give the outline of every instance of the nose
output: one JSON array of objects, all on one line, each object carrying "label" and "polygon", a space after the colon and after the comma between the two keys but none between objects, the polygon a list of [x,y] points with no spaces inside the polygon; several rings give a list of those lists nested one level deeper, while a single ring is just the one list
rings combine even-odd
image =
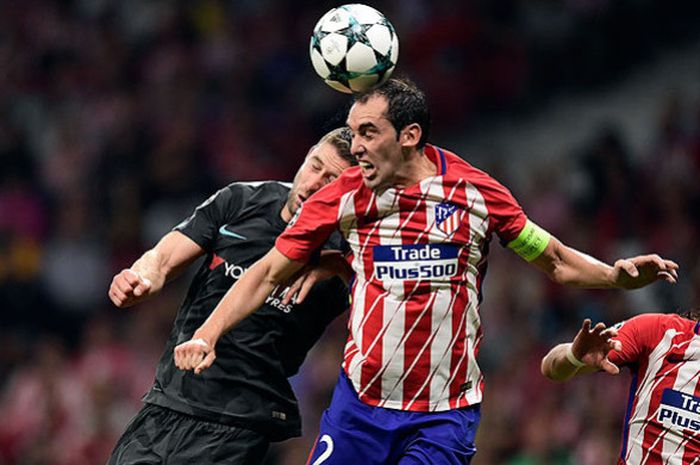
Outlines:
[{"label": "nose", "polygon": [[313,194],[321,188],[324,184],[324,176],[320,173],[315,173],[309,180],[308,188],[309,190],[309,195]]},{"label": "nose", "polygon": [[357,158],[358,156],[362,155],[365,151],[365,150],[364,146],[360,142],[358,137],[353,137],[350,149],[351,150],[351,154]]}]

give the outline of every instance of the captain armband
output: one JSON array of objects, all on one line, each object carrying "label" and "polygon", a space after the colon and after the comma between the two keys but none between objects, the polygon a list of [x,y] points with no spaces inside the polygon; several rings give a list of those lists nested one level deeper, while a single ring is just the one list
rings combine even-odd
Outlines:
[{"label": "captain armband", "polygon": [[528,262],[532,261],[542,254],[550,240],[552,235],[528,219],[525,225],[518,237],[507,244],[507,247],[512,250]]}]

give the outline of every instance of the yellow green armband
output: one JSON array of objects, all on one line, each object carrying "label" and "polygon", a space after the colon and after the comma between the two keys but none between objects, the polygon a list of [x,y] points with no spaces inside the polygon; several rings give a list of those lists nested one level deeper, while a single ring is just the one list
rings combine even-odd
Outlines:
[{"label": "yellow green armband", "polygon": [[551,238],[551,234],[528,219],[525,226],[517,238],[508,243],[506,246],[527,261],[530,262],[537,258],[545,249]]}]

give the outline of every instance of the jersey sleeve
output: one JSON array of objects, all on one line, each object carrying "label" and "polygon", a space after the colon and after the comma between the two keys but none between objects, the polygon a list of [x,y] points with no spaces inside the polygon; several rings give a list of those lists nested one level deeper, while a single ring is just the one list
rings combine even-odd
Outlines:
[{"label": "jersey sleeve", "polygon": [[610,351],[608,355],[609,360],[619,366],[630,365],[637,363],[648,351],[651,342],[661,326],[660,315],[656,314],[644,314],[632,318],[617,325],[618,331],[618,335],[615,339],[622,343],[622,349],[619,351]]},{"label": "jersey sleeve", "polygon": [[527,221],[527,217],[519,203],[507,188],[486,173],[481,173],[478,188],[484,198],[491,224],[490,229],[497,234],[502,244],[504,245],[516,238],[524,228]]},{"label": "jersey sleeve", "polygon": [[173,230],[178,231],[186,235],[205,250],[210,250],[219,228],[229,222],[232,217],[240,210],[243,202],[243,194],[240,187],[235,185],[230,185],[218,191],[197,207],[189,217],[174,227]]},{"label": "jersey sleeve", "polygon": [[311,258],[314,251],[320,247],[338,227],[338,213],[341,194],[341,178],[327,185],[307,199],[299,209],[287,228],[277,239],[275,245],[276,249],[288,258],[292,260],[307,262]]}]

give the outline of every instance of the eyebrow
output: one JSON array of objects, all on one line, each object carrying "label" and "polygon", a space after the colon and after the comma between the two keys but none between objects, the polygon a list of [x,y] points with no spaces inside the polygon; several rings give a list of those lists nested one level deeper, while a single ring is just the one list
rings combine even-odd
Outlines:
[{"label": "eyebrow", "polygon": [[366,122],[361,124],[358,126],[358,132],[362,132],[362,131],[367,129],[376,128],[376,127],[377,126],[370,122]]}]

